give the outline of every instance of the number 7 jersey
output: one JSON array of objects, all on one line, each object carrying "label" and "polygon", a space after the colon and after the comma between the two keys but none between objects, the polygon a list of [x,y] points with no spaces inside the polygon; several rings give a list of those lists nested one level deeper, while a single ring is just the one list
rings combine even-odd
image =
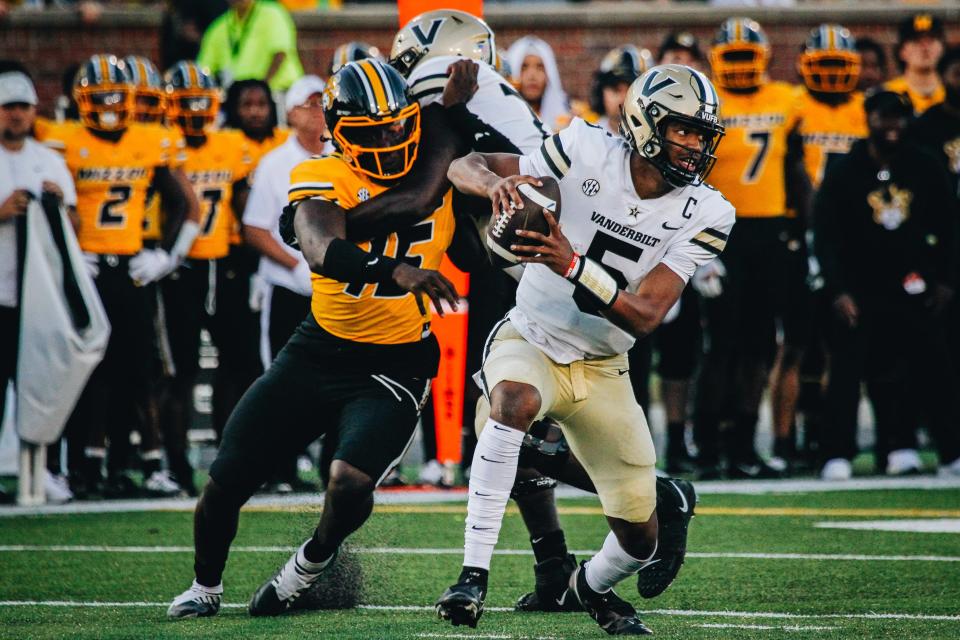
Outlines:
[{"label": "number 7 jersey", "polygon": [[[311,275],[313,290],[311,308],[314,318],[323,329],[338,337],[356,342],[380,344],[396,344],[417,342],[430,336],[429,299],[423,300],[428,310],[426,315],[421,314],[414,296],[393,284],[373,283],[343,283],[315,273]],[[390,188],[355,173],[337,154],[324,157],[314,157],[296,166],[291,173],[289,199],[291,203],[307,199],[323,199],[348,210]],[[455,224],[452,206],[452,191],[447,191],[439,208],[417,224],[384,236],[356,244],[365,251],[398,259],[420,268],[436,270],[452,238]]]},{"label": "number 7 jersey", "polygon": [[[734,207],[716,190],[708,185],[677,187],[658,198],[643,199],[635,191],[630,168],[632,149],[626,141],[576,117],[567,128],[545,140],[540,150],[520,159],[520,174],[557,178],[561,193],[561,228],[575,251],[601,264],[616,280],[619,288],[634,294],[645,277],[661,262],[686,282],[698,267],[722,253],[735,219]],[[626,353],[636,339],[582,303],[572,283],[541,264],[528,264],[517,289],[517,305],[508,315],[520,334],[560,365],[591,357],[606,357]]]}]

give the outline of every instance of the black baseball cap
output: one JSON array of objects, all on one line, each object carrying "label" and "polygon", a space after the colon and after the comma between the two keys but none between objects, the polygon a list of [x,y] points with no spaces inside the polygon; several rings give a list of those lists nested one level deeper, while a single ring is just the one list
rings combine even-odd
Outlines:
[{"label": "black baseball cap", "polygon": [[910,117],[914,115],[914,110],[913,105],[908,95],[882,88],[876,90],[868,91],[865,97],[864,104],[864,110],[867,115],[878,111],[883,116],[899,116]]},{"label": "black baseball cap", "polygon": [[703,60],[703,55],[700,48],[698,40],[695,35],[687,31],[675,31],[668,34],[662,42],[658,51],[658,59],[662,58],[667,51],[676,50],[686,50],[698,60]]},{"label": "black baseball cap", "polygon": [[899,25],[899,42],[902,43],[918,39],[924,37],[930,37],[938,39],[944,39],[944,26],[941,19],[930,14],[924,13],[920,13],[904,20]]}]

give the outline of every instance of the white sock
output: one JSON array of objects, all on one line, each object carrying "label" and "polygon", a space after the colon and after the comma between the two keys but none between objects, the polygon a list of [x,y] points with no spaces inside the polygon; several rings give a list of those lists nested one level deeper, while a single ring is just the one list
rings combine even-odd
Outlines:
[{"label": "white sock", "polygon": [[191,591],[199,592],[210,595],[223,595],[223,586],[222,582],[214,587],[205,586],[194,580],[191,587]]},{"label": "white sock", "polygon": [[310,540],[309,539],[300,546],[296,553],[296,561],[300,566],[310,572],[315,573],[319,572],[326,568],[332,561],[336,554],[333,554],[328,558],[320,562],[312,562],[306,559],[304,552],[304,549]]},{"label": "white sock", "polygon": [[506,505],[516,476],[518,460],[524,432],[501,424],[489,418],[477,442],[472,463],[468,497],[468,511],[466,520],[464,565],[488,570],[495,545],[497,541]]},{"label": "white sock", "polygon": [[649,558],[642,560],[636,559],[623,550],[612,530],[606,538],[600,551],[585,564],[586,581],[590,588],[599,593],[605,593],[609,591],[618,583],[628,577],[635,574],[648,562],[652,559],[656,552],[656,545]]}]

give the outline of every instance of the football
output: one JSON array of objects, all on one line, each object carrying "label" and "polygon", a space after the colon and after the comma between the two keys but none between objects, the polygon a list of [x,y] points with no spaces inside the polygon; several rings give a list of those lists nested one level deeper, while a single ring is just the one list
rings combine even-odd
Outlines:
[{"label": "football", "polygon": [[518,190],[523,200],[523,209],[509,208],[492,217],[487,229],[486,242],[492,265],[501,268],[506,268],[519,262],[519,257],[510,250],[511,245],[520,244],[530,244],[528,240],[516,235],[516,230],[528,230],[547,234],[550,230],[542,212],[547,209],[559,222],[560,214],[560,190],[557,181],[550,177],[540,177],[543,187],[535,187],[530,184],[520,184]]}]

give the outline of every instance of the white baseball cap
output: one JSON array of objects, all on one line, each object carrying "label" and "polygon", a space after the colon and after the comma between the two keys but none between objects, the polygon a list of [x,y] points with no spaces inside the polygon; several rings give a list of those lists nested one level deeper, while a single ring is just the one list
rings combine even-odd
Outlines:
[{"label": "white baseball cap", "polygon": [[12,71],[0,74],[0,105],[5,105],[17,103],[23,103],[34,106],[38,105],[38,98],[33,83],[26,74],[18,71]]},{"label": "white baseball cap", "polygon": [[304,105],[312,95],[323,92],[325,88],[325,82],[319,77],[315,75],[305,75],[294,82],[286,92],[284,100],[285,111],[289,113],[293,108]]}]

